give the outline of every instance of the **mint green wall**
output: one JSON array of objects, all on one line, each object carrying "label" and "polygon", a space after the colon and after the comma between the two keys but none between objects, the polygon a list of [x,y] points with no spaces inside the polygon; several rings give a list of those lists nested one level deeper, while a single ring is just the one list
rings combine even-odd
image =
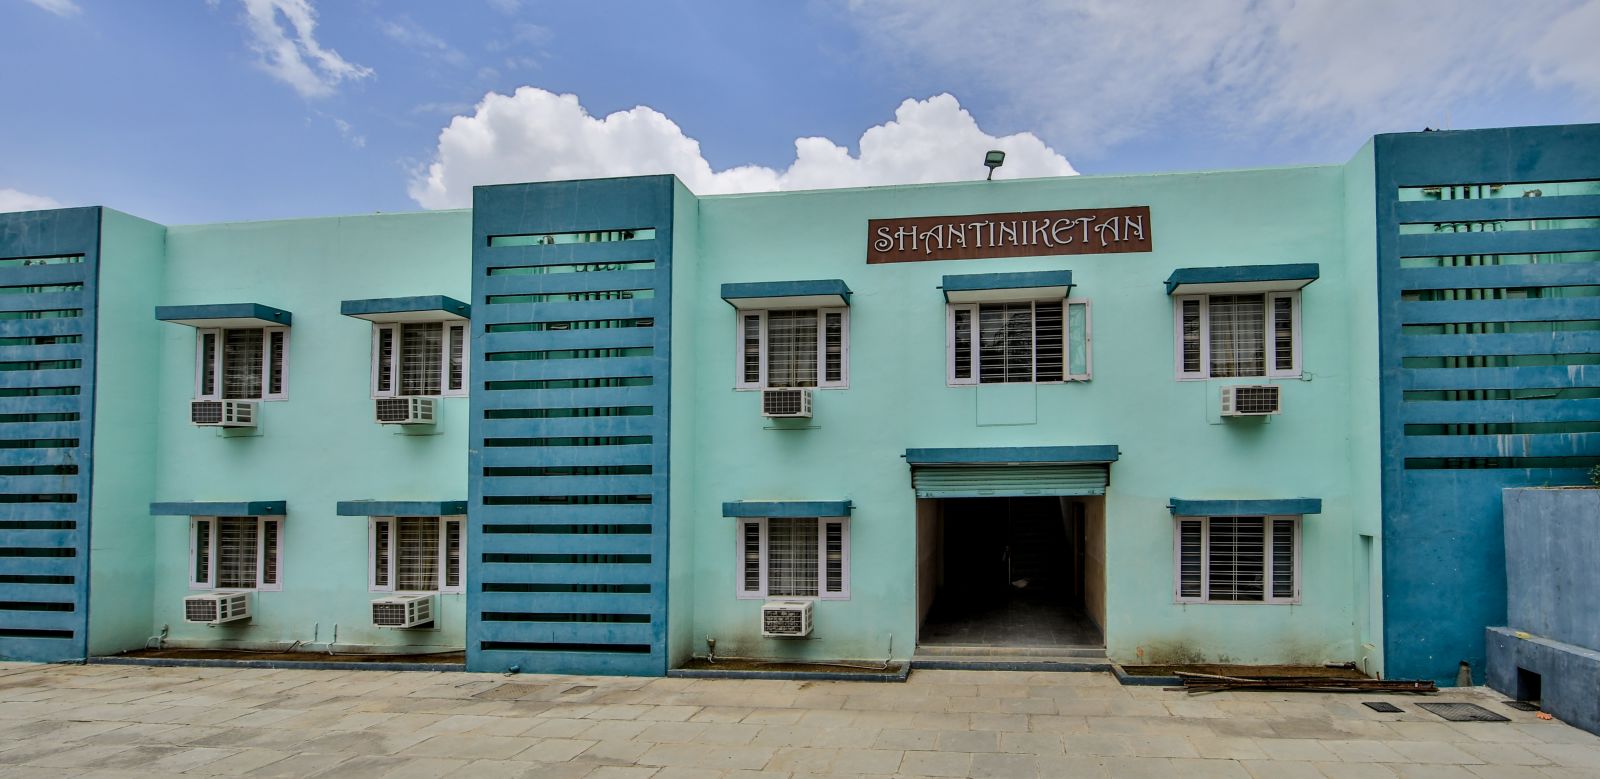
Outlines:
[{"label": "mint green wall", "polygon": [[[1373,145],[1370,140],[1344,167],[1344,196],[1345,256],[1350,288],[1347,320],[1350,363],[1350,418],[1363,422],[1350,427],[1349,457],[1354,526],[1352,580],[1357,598],[1354,631],[1357,653],[1354,659],[1370,674],[1383,673],[1382,608],[1382,508],[1380,414],[1378,279],[1375,178]],[[1362,535],[1371,536],[1370,568],[1362,565]]]},{"label": "mint green wall", "polygon": [[153,529],[147,506],[153,499],[156,463],[150,447],[158,432],[152,410],[157,407],[157,384],[149,368],[158,362],[160,333],[151,311],[162,285],[166,228],[110,209],[102,209],[97,337],[94,456],[90,527],[89,652],[96,656],[142,645],[152,633]]},{"label": "mint green wall", "polygon": [[[161,357],[145,380],[157,382],[155,499],[165,501],[287,500],[281,592],[257,592],[254,617],[246,627],[209,628],[182,623],[181,599],[187,594],[188,519],[180,517],[142,517],[152,527],[155,580],[147,635],[168,624],[173,642],[234,642],[269,646],[296,641],[327,643],[337,624],[339,646],[406,645],[418,651],[463,647],[463,595],[442,595],[439,631],[396,631],[371,628],[367,584],[367,520],[334,515],[340,500],[465,500],[468,398],[445,398],[436,435],[407,435],[373,422],[370,394],[370,323],[340,315],[340,300],[437,294],[468,300],[470,291],[470,211],[449,211],[168,228],[165,280],[160,295],[142,302],[147,320],[153,306],[253,302],[289,310],[293,315],[288,364],[288,400],[261,404],[259,435],[228,435],[189,424],[187,414],[193,388],[194,329],[171,323],[157,324]],[[99,452],[102,462],[150,455],[148,445],[122,455]],[[128,507],[130,517],[148,513],[144,505]]]},{"label": "mint green wall", "polygon": [[699,220],[698,199],[679,181],[674,181],[672,269],[673,309],[671,393],[670,397],[669,553],[668,572],[668,667],[678,667],[696,651],[697,638],[694,634],[694,583],[698,575],[695,566],[695,469],[700,443],[696,435],[697,372],[691,368],[696,362],[695,327],[678,327],[678,313],[693,305],[700,284],[697,258],[699,251]]},{"label": "mint green wall", "polygon": [[[911,447],[1116,444],[1123,449],[1106,498],[1107,652],[1122,663],[1185,659],[1308,663],[1355,659],[1351,568],[1358,508],[1349,462],[1353,430],[1377,421],[1353,418],[1350,301],[1356,294],[1344,254],[1345,170],[1328,166],[1195,174],[1051,179],[701,198],[695,287],[675,289],[674,327],[694,331],[693,360],[675,349],[675,373],[694,372],[691,397],[674,392],[674,438],[690,434],[678,422],[693,424],[694,454],[689,511],[674,499],[673,525],[692,523],[695,567],[692,640],[714,635],[721,655],[876,658],[910,655],[916,631],[915,509],[904,452]],[[1281,381],[1286,412],[1268,421],[1222,423],[1215,413],[1220,383],[1174,381],[1172,312],[1162,282],[1177,267],[1320,262],[1323,276],[1304,292],[1305,380]],[[1042,270],[1071,268],[1078,295],[1093,300],[1094,378],[1090,383],[1028,387],[946,387],[944,309],[938,286],[943,274]],[[850,310],[850,388],[816,391],[811,429],[774,430],[759,414],[759,393],[733,391],[735,314],[717,293],[721,282],[843,278],[855,293]],[[733,521],[720,516],[721,502],[741,499],[853,499],[851,599],[817,604],[814,641],[772,641],[757,637],[759,601],[735,599]],[[1323,498],[1324,513],[1306,519],[1301,605],[1174,605],[1172,521],[1165,505],[1173,498]],[[868,218],[1119,206],[1150,205],[1153,253],[866,265]],[[1006,418],[1036,417],[1036,424],[980,425],[979,398],[1013,403]],[[692,420],[679,416],[678,403],[693,403]],[[1369,273],[1358,293],[1372,295]]]}]

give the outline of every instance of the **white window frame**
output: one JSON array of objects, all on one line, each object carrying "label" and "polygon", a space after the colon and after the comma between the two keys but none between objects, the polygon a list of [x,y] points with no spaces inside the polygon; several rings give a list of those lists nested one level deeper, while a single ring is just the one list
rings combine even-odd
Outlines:
[{"label": "white window frame", "polygon": [[[283,547],[284,541],[284,524],[282,516],[257,516],[257,543],[256,586],[249,588],[220,588],[216,586],[220,519],[234,517],[195,516],[190,518],[189,537],[189,559],[187,575],[189,590],[242,591],[282,591],[285,574]],[[266,528],[268,524],[276,524],[276,539],[277,581],[269,584],[262,581],[266,571]],[[206,577],[203,581],[196,578],[199,525],[209,524]]]},{"label": "white window frame", "polygon": [[[778,307],[767,309],[737,310],[735,322],[735,390],[759,390],[768,388],[768,334],[767,315],[769,311],[815,311],[817,315],[817,385],[813,389],[844,389],[849,387],[850,361],[850,320],[849,307],[809,307],[800,306],[792,308]],[[826,381],[826,317],[830,314],[841,314],[841,378],[837,381]],[[759,320],[759,376],[757,382],[746,382],[744,373],[746,341],[744,323],[748,316],[757,316]]]},{"label": "white window frame", "polygon": [[[1009,304],[1050,302],[1054,300],[1020,299],[985,301],[981,303],[946,303],[946,375],[948,387],[975,386],[980,384],[980,339],[978,335],[979,307],[985,304]],[[1063,380],[1046,381],[1032,380],[1032,384],[1060,384],[1091,381],[1093,371],[1093,318],[1091,300],[1084,298],[1067,298],[1062,300],[1063,360]],[[956,378],[956,313],[959,309],[968,311],[972,327],[971,377]],[[1071,374],[1072,333],[1070,323],[1070,307],[1074,305],[1083,305],[1085,313],[1084,332],[1084,373]],[[1033,372],[1037,376],[1037,333],[1035,329]]]},{"label": "white window frame", "polygon": [[[226,330],[258,328],[200,328],[196,330],[195,347],[195,365],[193,394],[195,400],[224,400],[223,371]],[[262,394],[259,398],[245,398],[236,400],[265,402],[286,400],[290,381],[289,369],[291,341],[290,327],[264,327],[262,331],[262,374],[261,378]],[[281,333],[283,341],[283,361],[278,367],[281,374],[281,393],[270,393],[272,367],[271,342],[273,333]],[[210,365],[205,364],[204,341],[206,334],[216,338],[216,350]],[[203,393],[204,379],[208,371],[214,376],[212,393]]]},{"label": "white window frame", "polygon": [[[397,557],[395,546],[398,540],[396,516],[369,517],[369,535],[367,547],[368,592],[382,593],[426,594],[433,593],[464,593],[466,588],[467,536],[466,516],[461,515],[446,515],[437,517],[438,523],[437,580],[440,586],[435,590],[397,590]],[[378,528],[383,522],[390,525],[389,537],[391,546],[388,563],[388,585],[379,585],[377,574],[377,548]],[[458,557],[457,586],[446,586],[449,563],[446,527],[451,522],[459,523],[460,551]]]},{"label": "white window frame", "polygon": [[[849,517],[815,517],[818,526],[818,596],[773,596],[780,600],[846,600],[850,599],[851,537]],[[737,519],[735,531],[735,586],[737,599],[768,599],[768,517],[751,517]],[[826,523],[841,524],[842,556],[840,590],[827,591],[827,540]],[[759,529],[758,589],[745,589],[744,548],[743,544],[746,528],[755,524]]]},{"label": "white window frame", "polygon": [[[470,385],[470,339],[469,322],[458,320],[427,320],[429,321],[373,323],[370,356],[370,390],[372,398],[413,397],[468,397]],[[437,321],[443,325],[440,361],[440,393],[436,395],[404,395],[400,393],[401,375],[401,325],[406,324],[431,324]],[[450,385],[450,350],[452,331],[461,330],[462,346],[462,378],[460,387],[452,389]],[[389,362],[391,385],[388,391],[379,391],[379,369],[381,361],[381,334],[384,330],[389,332],[393,346]]]},{"label": "white window frame", "polygon": [[[1299,291],[1258,292],[1243,291],[1174,296],[1172,300],[1174,339],[1174,367],[1176,379],[1180,381],[1209,380],[1210,376],[1210,331],[1209,300],[1212,295],[1261,294],[1265,297],[1264,312],[1264,375],[1257,377],[1225,377],[1230,379],[1269,378],[1300,378],[1302,374],[1302,352],[1303,344],[1301,296]],[[1292,370],[1276,369],[1276,332],[1273,320],[1275,301],[1279,299],[1291,300],[1292,340]],[[1183,315],[1183,301],[1199,301],[1200,332],[1199,337],[1200,358],[1198,371],[1188,372],[1184,370]]]},{"label": "white window frame", "polygon": [[[1301,548],[1303,515],[1268,515],[1263,517],[1266,524],[1264,528],[1264,599],[1259,601],[1210,600],[1210,533],[1212,516],[1175,516],[1172,523],[1173,545],[1173,594],[1175,603],[1186,604],[1251,606],[1268,605],[1296,605],[1300,603],[1304,572]],[[1274,558],[1272,554],[1272,526],[1275,521],[1289,521],[1292,525],[1292,557],[1294,592],[1291,598],[1273,597],[1272,592]],[[1197,597],[1182,595],[1182,521],[1198,521],[1202,522],[1201,545],[1201,594]]]}]

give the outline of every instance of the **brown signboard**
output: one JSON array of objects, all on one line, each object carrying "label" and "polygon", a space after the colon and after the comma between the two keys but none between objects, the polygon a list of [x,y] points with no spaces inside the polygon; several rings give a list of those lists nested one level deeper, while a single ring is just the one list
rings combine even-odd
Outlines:
[{"label": "brown signboard", "polygon": [[919,261],[1134,252],[1152,251],[1150,218],[1148,206],[1111,208],[869,220],[867,263],[871,264]]}]

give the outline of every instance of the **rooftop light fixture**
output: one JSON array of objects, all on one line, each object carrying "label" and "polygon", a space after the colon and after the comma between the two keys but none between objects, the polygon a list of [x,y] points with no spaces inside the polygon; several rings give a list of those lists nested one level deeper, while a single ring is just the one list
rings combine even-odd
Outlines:
[{"label": "rooftop light fixture", "polygon": [[1005,152],[998,150],[991,150],[986,153],[985,157],[984,164],[989,170],[987,180],[991,180],[995,169],[1003,165],[1005,158]]}]

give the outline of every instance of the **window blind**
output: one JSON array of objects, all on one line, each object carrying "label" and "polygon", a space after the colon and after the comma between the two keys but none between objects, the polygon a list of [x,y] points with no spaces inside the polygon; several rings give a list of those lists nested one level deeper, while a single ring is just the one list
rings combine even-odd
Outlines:
[{"label": "window blind", "polygon": [[788,387],[816,387],[818,374],[818,318],[816,310],[796,310],[792,311],[771,311],[767,313],[768,386],[777,388]]},{"label": "window blind", "polygon": [[260,399],[262,394],[264,331],[259,329],[231,329],[223,331],[223,398],[228,399]]},{"label": "window blind", "polygon": [[1210,376],[1215,377],[1240,377],[1263,376],[1265,372],[1265,295],[1214,295],[1209,298],[1210,340]]},{"label": "window blind", "polygon": [[444,521],[445,541],[445,578],[444,587],[449,588],[457,588],[461,586],[462,538],[462,522],[458,520]]},{"label": "window blind", "polygon": [[1265,572],[1266,566],[1264,520],[1260,517],[1215,517],[1210,520],[1209,556],[1208,574],[1209,580],[1209,601],[1260,601],[1265,599]]},{"label": "window blind", "polygon": [[377,342],[376,353],[376,389],[379,394],[389,394],[393,392],[393,365],[395,344],[394,339],[394,327],[379,327],[376,331]]},{"label": "window blind", "polygon": [[257,565],[260,552],[257,517],[223,517],[218,519],[217,558],[217,587],[227,589],[250,589],[258,586]]},{"label": "window blind", "polygon": [[1293,300],[1287,297],[1272,297],[1274,338],[1274,366],[1277,371],[1294,371],[1293,314]]},{"label": "window blind", "polygon": [[839,594],[844,592],[846,588],[845,524],[840,521],[823,521],[824,535],[824,591],[829,594]]},{"label": "window blind", "polygon": [[760,384],[761,316],[757,314],[747,314],[742,317],[743,345],[742,366],[743,382],[752,385]]},{"label": "window blind", "polygon": [[754,594],[762,592],[761,571],[761,524],[758,520],[741,523],[741,535],[740,544],[741,552],[742,592]]},{"label": "window blind", "polygon": [[1182,369],[1184,373],[1199,373],[1201,369],[1201,299],[1186,299],[1181,302],[1181,311]]},{"label": "window blind", "polygon": [[824,315],[824,352],[825,380],[829,382],[839,382],[843,380],[843,359],[844,335],[843,314],[839,312],[829,312]]},{"label": "window blind", "polygon": [[1204,520],[1196,519],[1179,520],[1178,527],[1179,538],[1178,587],[1179,598],[1204,598],[1203,579],[1204,551]]},{"label": "window blind", "polygon": [[391,579],[390,572],[392,549],[392,520],[379,520],[374,523],[373,556],[373,586],[377,588],[386,589],[390,586]]},{"label": "window blind", "polygon": [[209,584],[211,571],[212,522],[206,520],[197,520],[194,524],[194,569],[192,582],[199,584]]},{"label": "window blind", "polygon": [[768,518],[767,561],[768,580],[767,595],[777,597],[813,597],[818,595],[818,521],[814,518],[775,518]]},{"label": "window blind", "polygon": [[448,328],[449,336],[449,351],[448,356],[449,366],[448,390],[464,390],[466,325],[453,325]]},{"label": "window blind", "polygon": [[965,307],[953,310],[953,378],[958,379],[972,379],[972,354],[973,350],[972,333],[972,310]]},{"label": "window blind", "polygon": [[439,520],[435,517],[397,517],[395,568],[396,589],[400,591],[430,591],[438,589],[440,558],[439,535]]},{"label": "window blind", "polygon": [[439,395],[441,391],[441,380],[443,337],[443,324],[438,322],[425,323],[409,323],[402,325],[400,336],[400,394],[406,396],[429,395]]}]

